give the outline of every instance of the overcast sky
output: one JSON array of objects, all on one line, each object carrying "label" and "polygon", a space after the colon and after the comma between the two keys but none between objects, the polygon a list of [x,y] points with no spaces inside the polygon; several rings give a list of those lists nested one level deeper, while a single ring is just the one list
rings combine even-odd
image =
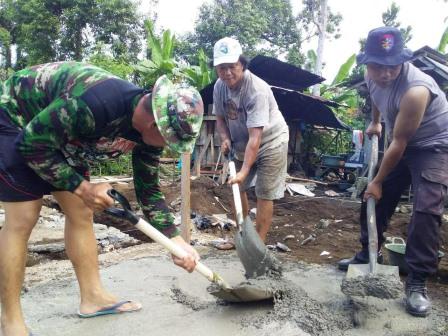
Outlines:
[{"label": "overcast sky", "polygon": [[[391,4],[392,0],[328,0],[328,4],[333,12],[340,12],[344,18],[341,24],[341,38],[337,40],[326,42],[324,53],[324,61],[326,65],[323,71],[323,76],[331,81],[335,76],[340,65],[344,63],[351,54],[359,52],[359,39],[366,37],[369,30],[383,25],[381,15]],[[411,25],[413,38],[408,44],[409,49],[415,50],[425,45],[435,48],[438,44],[443,33],[448,24],[448,2],[441,0],[394,0],[400,8],[398,19],[403,26]],[[178,34],[182,34],[193,29],[200,5],[209,0],[159,0],[159,4],[156,10],[158,14],[158,28],[168,28]],[[291,0],[296,9],[301,4],[302,0]],[[310,49],[317,49],[317,40],[312,44],[304,48]]]}]

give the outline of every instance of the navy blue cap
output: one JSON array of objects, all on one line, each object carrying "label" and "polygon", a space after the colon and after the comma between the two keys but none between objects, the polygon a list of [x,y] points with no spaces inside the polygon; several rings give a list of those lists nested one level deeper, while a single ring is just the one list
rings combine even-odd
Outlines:
[{"label": "navy blue cap", "polygon": [[410,49],[404,48],[404,42],[401,33],[397,28],[391,27],[380,27],[370,31],[368,35],[365,47],[365,51],[357,55],[357,63],[360,64],[375,63],[385,65],[398,65],[406,62],[412,59],[413,53]]}]

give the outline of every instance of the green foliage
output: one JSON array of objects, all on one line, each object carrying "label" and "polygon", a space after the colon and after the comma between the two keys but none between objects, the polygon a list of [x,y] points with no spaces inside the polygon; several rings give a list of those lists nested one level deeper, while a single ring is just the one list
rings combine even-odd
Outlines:
[{"label": "green foliage", "polygon": [[147,87],[153,86],[158,78],[162,75],[166,75],[172,79],[180,75],[179,63],[174,59],[174,50],[176,43],[175,35],[169,30],[163,31],[161,39],[155,35],[153,23],[149,20],[145,20],[145,28],[147,35],[147,52],[148,58],[144,59],[134,66],[134,68],[140,77],[139,81],[142,86]]},{"label": "green foliage", "polygon": [[408,26],[404,28],[401,27],[401,22],[397,21],[400,8],[395,2],[392,2],[391,6],[382,14],[382,20],[384,25],[386,26],[390,26],[398,28],[401,32],[405,44],[411,40],[412,38],[412,33],[411,35],[412,27]]},{"label": "green foliage", "polygon": [[202,49],[198,51],[198,56],[199,66],[191,65],[193,66],[188,66],[181,70],[190,84],[194,86],[199,90],[200,90],[209,84],[216,80],[216,72],[208,66],[209,61],[204,51]]},{"label": "green foliage", "polygon": [[351,70],[355,64],[356,59],[356,55],[352,54],[346,61],[344,64],[342,64],[337,73],[332,83],[332,85],[336,85],[346,80],[349,75]]},{"label": "green foliage", "polygon": [[132,175],[132,157],[130,153],[128,154],[124,154],[115,159],[111,160],[104,161],[100,161],[90,166],[90,171],[92,176],[111,175]]},{"label": "green foliage", "polygon": [[55,61],[57,52],[55,48],[58,32],[61,27],[58,17],[48,12],[45,1],[37,0],[19,0],[14,2],[16,3],[16,11],[18,28],[17,43],[21,47],[22,54],[18,55],[20,60],[29,65],[42,63],[50,61]]},{"label": "green foliage", "polygon": [[444,32],[442,36],[438,46],[437,49],[439,52],[444,53],[446,52],[446,48],[448,44],[448,27],[447,27]]},{"label": "green foliage", "polygon": [[4,81],[11,76],[14,72],[12,68],[0,68],[0,82],[3,81]]},{"label": "green foliage", "polygon": [[302,58],[299,53],[300,45],[300,36],[295,19],[292,13],[292,8],[289,0],[214,0],[203,4],[200,9],[199,17],[193,34],[186,35],[182,38],[181,49],[188,59],[201,48],[211,57],[214,43],[221,38],[227,36],[233,36],[238,38],[246,55],[252,57],[261,52],[272,56],[286,55],[293,49],[293,58],[297,60]]},{"label": "green foliage", "polygon": [[175,55],[175,50],[177,45],[176,36],[168,30],[163,31],[160,37],[155,34],[153,23],[148,20],[144,22],[147,33],[147,39],[148,49],[147,53],[149,58],[144,59],[134,66],[139,78],[140,84],[147,87],[154,85],[155,81],[162,75],[166,75],[174,81],[185,81],[199,90],[209,84],[216,79],[215,72],[210,67],[208,58],[202,49],[197,53],[196,58],[200,65],[191,65],[186,61],[177,61]]},{"label": "green foliage", "polygon": [[126,80],[132,80],[134,69],[131,64],[128,63],[126,59],[113,57],[107,54],[104,49],[104,45],[100,43],[97,46],[93,54],[88,58],[87,62],[106,70],[119,77]]},{"label": "green foliage", "polygon": [[[136,57],[140,51],[139,40],[142,30],[142,24],[137,11],[136,3],[132,0],[63,0],[59,1],[49,0],[0,0],[0,27],[11,33],[9,47],[4,44],[4,34],[2,34],[2,54],[7,53],[4,49],[8,49],[6,66],[11,66],[10,59],[16,59],[15,69],[39,63],[61,60],[76,60],[80,61],[90,54],[96,43],[101,42],[109,46],[114,57]],[[10,55],[14,51],[16,55]]]},{"label": "green foliage", "polygon": [[[349,77],[352,69],[355,63],[356,56],[353,54],[341,65],[336,76],[333,80],[331,85],[322,84],[320,88],[320,95],[326,99],[340,104],[339,108],[331,108],[338,118],[344,123],[354,129],[364,130],[364,120],[361,107],[365,105],[365,101],[356,90],[344,87],[344,83]],[[348,152],[351,148],[351,132],[341,132],[336,141],[335,138],[337,131],[312,132],[310,130],[307,135],[307,148],[314,148],[318,153],[335,154],[343,152]]]},{"label": "green foliage", "polygon": [[[299,25],[304,32],[301,36],[305,36],[303,41],[311,39],[319,34],[317,22],[319,21],[320,11],[320,0],[303,0],[304,7],[301,13],[299,13],[298,18]],[[341,14],[332,12],[330,7],[327,5],[327,19],[326,34],[327,38],[331,39],[332,38],[336,39],[340,37],[340,30],[339,26],[343,18]]]},{"label": "green foliage", "polygon": [[317,60],[317,55],[315,51],[311,49],[312,50],[308,50],[306,56],[307,56],[305,64],[303,66],[304,69],[308,71],[313,72],[314,71]]}]

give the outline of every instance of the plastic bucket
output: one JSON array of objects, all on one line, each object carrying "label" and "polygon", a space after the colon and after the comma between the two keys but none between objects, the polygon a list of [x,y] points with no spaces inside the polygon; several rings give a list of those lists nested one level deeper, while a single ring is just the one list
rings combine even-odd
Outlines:
[{"label": "plastic bucket", "polygon": [[[387,251],[389,264],[399,267],[399,272],[403,274],[408,274],[409,271],[408,266],[405,260],[405,256],[406,244],[402,238],[398,237],[392,237],[392,243],[384,244]],[[438,259],[439,263],[444,254],[443,251],[438,251]]]}]

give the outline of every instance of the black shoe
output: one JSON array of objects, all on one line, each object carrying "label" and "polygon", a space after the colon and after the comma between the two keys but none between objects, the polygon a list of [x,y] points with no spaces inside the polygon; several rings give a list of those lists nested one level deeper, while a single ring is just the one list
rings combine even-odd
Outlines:
[{"label": "black shoe", "polygon": [[[343,271],[347,271],[350,264],[367,264],[369,263],[369,259],[368,252],[363,250],[354,255],[353,257],[347,259],[343,259],[338,262],[338,269]],[[383,257],[381,251],[378,254],[377,262],[380,264],[384,263],[383,262]]]},{"label": "black shoe", "polygon": [[421,317],[426,317],[429,313],[431,309],[431,303],[428,297],[427,293],[427,289],[424,281],[413,281],[412,279],[406,283],[406,311],[410,314],[414,316]]}]

